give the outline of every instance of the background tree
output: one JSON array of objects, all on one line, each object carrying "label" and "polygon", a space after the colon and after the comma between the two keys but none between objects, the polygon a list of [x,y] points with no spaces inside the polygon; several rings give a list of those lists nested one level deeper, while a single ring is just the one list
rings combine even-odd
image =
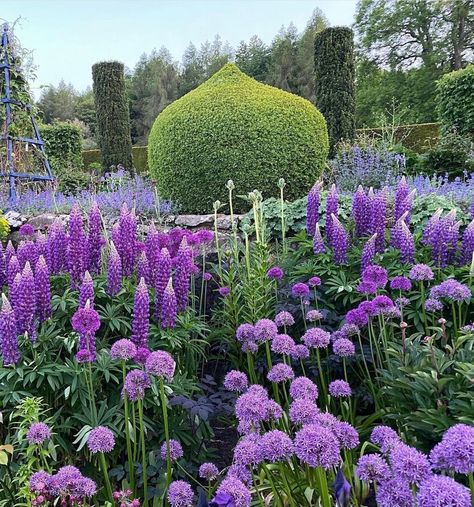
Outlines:
[{"label": "background tree", "polygon": [[62,79],[57,87],[51,85],[44,89],[37,104],[42,115],[43,120],[47,123],[50,123],[54,120],[58,120],[62,121],[71,120],[75,118],[78,95],[72,84],[66,84]]}]

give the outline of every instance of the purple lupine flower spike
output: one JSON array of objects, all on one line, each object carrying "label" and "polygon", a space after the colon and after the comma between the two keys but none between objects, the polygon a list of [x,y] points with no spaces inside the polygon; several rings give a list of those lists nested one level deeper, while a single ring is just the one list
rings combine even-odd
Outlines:
[{"label": "purple lupine flower spike", "polygon": [[7,267],[6,263],[6,259],[2,244],[0,241],[0,288],[7,283],[7,279],[6,268]]},{"label": "purple lupine flower spike", "polygon": [[376,242],[377,234],[374,234],[369,238],[364,246],[362,253],[361,260],[361,271],[363,272],[368,265],[372,264],[376,253]]},{"label": "purple lupine flower spike", "polygon": [[13,284],[15,278],[17,274],[21,272],[20,264],[17,257],[15,255],[10,258],[9,264],[7,266],[7,280],[9,288],[10,292],[11,291]]},{"label": "purple lupine flower spike", "polygon": [[73,288],[78,288],[84,274],[87,260],[86,239],[83,227],[83,217],[78,205],[76,203],[71,209],[69,221],[69,230],[67,254],[68,268],[71,279],[71,284]]},{"label": "purple lupine flower spike", "polygon": [[135,293],[133,314],[132,321],[132,336],[131,338],[134,344],[138,347],[148,347],[149,318],[150,314],[149,303],[150,305],[148,288],[143,277],[141,278]]},{"label": "purple lupine flower spike", "polygon": [[113,241],[110,242],[110,247],[108,263],[107,280],[107,291],[110,296],[114,296],[120,291],[122,284],[122,266],[121,259],[117,251]]},{"label": "purple lupine flower spike", "polygon": [[102,233],[102,218],[99,206],[95,201],[89,213],[88,222],[88,235],[87,239],[88,255],[88,261],[87,266],[90,273],[97,274],[100,272],[101,264],[101,258],[102,248],[105,242]]},{"label": "purple lupine flower spike", "polygon": [[330,245],[332,246],[332,232],[333,226],[332,221],[332,217],[333,213],[337,218],[338,213],[339,197],[335,184],[333,184],[327,196],[326,207],[326,236]]},{"label": "purple lupine flower spike", "polygon": [[123,203],[117,228],[114,231],[113,239],[122,262],[122,270],[124,276],[130,276],[134,270],[136,253],[137,253],[137,238],[136,240],[137,223],[135,214],[133,210],[129,211],[126,203]]},{"label": "purple lupine flower spike", "polygon": [[5,262],[7,269],[9,264],[11,257],[12,257],[16,255],[16,251],[11,240],[9,240],[5,249]]},{"label": "purple lupine flower spike", "polygon": [[349,237],[342,224],[334,214],[331,215],[332,239],[332,246],[334,257],[334,261],[338,264],[342,264],[346,262],[347,258],[347,253],[349,245]]},{"label": "purple lupine flower spike", "polygon": [[357,237],[361,237],[369,232],[370,228],[370,204],[369,199],[361,185],[360,184],[353,198],[352,209],[352,213],[355,223],[355,232]]},{"label": "purple lupine flower spike", "polygon": [[313,239],[313,251],[315,255],[320,254],[325,252],[326,250],[324,243],[324,241],[320,231],[319,223],[317,223],[315,229],[315,233]]},{"label": "purple lupine flower spike", "polygon": [[76,355],[76,360],[79,362],[92,362],[96,360],[96,354],[95,333],[100,327],[100,321],[99,314],[91,306],[90,301],[87,301],[84,308],[79,308],[72,317],[71,321],[73,329],[78,333],[80,337],[78,353]]},{"label": "purple lupine flower spike", "polygon": [[17,328],[15,315],[11,305],[6,296],[2,293],[2,308],[0,312],[0,342],[2,353],[4,366],[15,364],[20,360],[21,356],[18,344],[17,333]]},{"label": "purple lupine flower spike", "polygon": [[391,231],[390,245],[395,248],[399,249],[400,248],[400,244],[402,233],[402,224],[407,216],[409,212],[404,212],[401,217],[397,220]]},{"label": "purple lupine flower spike", "polygon": [[398,184],[395,195],[395,221],[398,221],[405,211],[404,203],[409,194],[409,187],[406,182],[406,178],[403,176]]},{"label": "purple lupine flower spike", "polygon": [[83,278],[79,293],[79,307],[84,308],[89,299],[91,307],[95,306],[94,305],[94,289],[93,280],[89,272],[90,271],[86,271]]},{"label": "purple lupine flower spike", "polygon": [[192,253],[187,243],[186,236],[183,236],[176,258],[175,276],[174,287],[178,307],[178,311],[184,311],[188,305],[188,298],[190,278],[190,269],[192,265]]},{"label": "purple lupine flower spike", "polygon": [[445,217],[433,222],[433,227],[430,235],[427,239],[427,244],[432,248],[432,259],[438,267],[445,267],[453,256],[457,248],[458,234],[459,225],[456,221],[456,211],[452,209]]},{"label": "purple lupine flower spike", "polygon": [[436,230],[442,214],[442,210],[440,207],[430,218],[427,223],[423,231],[422,238],[421,242],[426,245],[431,244],[433,234]]},{"label": "purple lupine flower spike", "polygon": [[307,208],[306,231],[309,236],[314,236],[316,228],[319,218],[319,213],[320,195],[321,183],[317,182],[311,189],[308,194],[307,201]]},{"label": "purple lupine flower spike", "polygon": [[158,321],[161,317],[162,313],[162,308],[164,293],[169,280],[171,276],[171,260],[169,252],[167,248],[162,248],[159,260],[155,290],[155,316]]},{"label": "purple lupine flower spike", "polygon": [[12,283],[9,287],[9,295],[10,301],[14,309],[14,310],[18,307],[19,291],[21,280],[21,272],[18,272],[15,276],[15,277]]},{"label": "purple lupine flower spike", "polygon": [[150,268],[148,260],[146,253],[146,251],[143,251],[140,255],[138,259],[137,266],[137,279],[139,280],[143,277],[147,286],[150,282]]},{"label": "purple lupine flower spike", "polygon": [[38,260],[36,265],[35,274],[36,298],[36,313],[40,323],[45,321],[52,316],[51,299],[51,292],[49,274],[49,270],[45,258],[41,255]]},{"label": "purple lupine flower spike", "polygon": [[162,328],[171,328],[175,327],[177,315],[177,303],[174,289],[173,288],[172,279],[170,278],[166,287],[163,295],[162,312],[162,317],[161,324]]},{"label": "purple lupine flower spike", "polygon": [[401,223],[401,235],[399,241],[399,246],[401,257],[401,261],[404,263],[413,263],[415,251],[415,244],[413,236],[408,227],[403,220]]},{"label": "purple lupine flower spike", "polygon": [[53,223],[49,229],[48,238],[48,244],[47,248],[48,250],[47,259],[51,274],[58,274],[64,270],[66,266],[66,256],[68,243],[68,239],[64,229],[63,223],[58,217]]},{"label": "purple lupine flower spike", "polygon": [[29,263],[27,262],[21,274],[21,278],[17,289],[16,300],[15,315],[17,319],[18,333],[20,334],[27,333],[33,343],[36,339],[35,321],[36,305],[35,282],[33,272]]},{"label": "purple lupine flower spike", "polygon": [[461,261],[464,265],[470,263],[473,257],[474,251],[474,220],[472,220],[465,230],[463,234],[461,246]]},{"label": "purple lupine flower spike", "polygon": [[377,234],[376,245],[376,249],[377,253],[382,253],[385,248],[385,237],[386,219],[387,197],[387,190],[385,187],[373,197],[371,205],[372,211],[371,232]]},{"label": "purple lupine flower spike", "polygon": [[30,262],[30,266],[34,267],[38,259],[38,253],[36,243],[30,240],[25,241],[21,241],[17,249],[17,256],[20,263],[21,270],[23,269],[26,263],[26,262]]},{"label": "purple lupine flower spike", "polygon": [[146,255],[148,260],[149,268],[149,285],[152,287],[156,287],[157,280],[157,276],[160,254],[160,233],[156,229],[155,224],[152,222],[148,231],[145,243],[145,247]]}]

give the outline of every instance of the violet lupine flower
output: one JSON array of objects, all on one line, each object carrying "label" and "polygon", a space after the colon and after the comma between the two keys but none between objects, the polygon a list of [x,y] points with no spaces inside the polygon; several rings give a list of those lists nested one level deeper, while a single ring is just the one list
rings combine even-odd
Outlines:
[{"label": "violet lupine flower", "polygon": [[176,323],[177,315],[177,303],[175,293],[173,286],[172,279],[170,278],[164,292],[162,306],[162,311],[161,326],[163,329],[170,328],[174,328]]},{"label": "violet lupine flower", "polygon": [[295,424],[305,425],[314,423],[316,417],[319,412],[319,409],[314,402],[308,399],[302,398],[297,399],[293,400],[290,406],[288,414],[291,421]]},{"label": "violet lupine flower", "polygon": [[277,334],[273,339],[271,345],[271,350],[277,354],[290,355],[293,353],[295,345],[294,341],[289,335],[285,334]]},{"label": "violet lupine flower", "polygon": [[363,248],[361,258],[361,271],[364,271],[366,267],[372,264],[374,260],[376,252],[376,242],[377,234],[373,234],[367,241]]},{"label": "violet lupine flower", "polygon": [[350,397],[352,394],[352,390],[349,384],[344,380],[333,380],[329,385],[329,394],[334,397]]},{"label": "violet lupine flower", "polygon": [[426,311],[433,313],[439,312],[439,311],[443,310],[444,306],[442,302],[435,298],[427,298],[424,305]]},{"label": "violet lupine flower", "polygon": [[[168,454],[171,461],[176,461],[182,457],[183,457],[184,453],[180,442],[174,439],[170,439],[169,442],[164,442],[161,447],[160,454],[162,459],[166,461]],[[169,454],[168,452],[168,443],[169,444]]]},{"label": "violet lupine flower", "polygon": [[28,240],[29,241],[21,241],[17,249],[17,256],[20,263],[21,269],[25,266],[26,262],[29,262],[31,266],[35,266],[38,259],[38,251],[36,243],[32,241]]},{"label": "violet lupine flower", "polygon": [[335,215],[332,215],[331,224],[331,246],[333,251],[334,259],[335,264],[344,264],[347,260],[347,254],[349,246],[349,237],[341,222],[337,218]]},{"label": "violet lupine flower", "polygon": [[387,453],[396,445],[400,442],[400,438],[396,432],[392,428],[383,425],[379,425],[373,429],[370,437],[370,441],[379,446],[382,453]]},{"label": "violet lupine flower", "polygon": [[432,229],[429,236],[426,237],[426,244],[430,245],[432,250],[432,261],[439,267],[444,267],[451,261],[452,261],[457,248],[459,225],[456,221],[456,211],[452,210],[443,218],[438,218],[432,225]]},{"label": "violet lupine flower", "polygon": [[349,357],[355,355],[355,347],[352,341],[346,338],[340,338],[333,343],[333,351],[337,356],[342,357]]},{"label": "violet lupine flower", "polygon": [[107,453],[112,451],[115,446],[115,438],[111,430],[103,426],[98,426],[91,430],[88,437],[87,442],[87,446],[92,454],[99,453]]},{"label": "violet lupine flower", "polygon": [[143,277],[141,278],[135,292],[133,313],[132,318],[132,340],[137,347],[148,347],[149,318],[150,316],[149,303],[150,305],[148,288]]},{"label": "violet lupine flower", "polygon": [[413,236],[408,227],[403,220],[401,223],[401,231],[399,241],[399,246],[401,261],[403,263],[412,263],[414,259],[415,249],[415,244]]},{"label": "violet lupine flower", "polygon": [[386,225],[387,191],[386,187],[375,195],[372,201],[372,221],[371,232],[377,234],[376,243],[376,249],[377,253],[382,253],[385,249],[385,231]]},{"label": "violet lupine flower", "polygon": [[295,453],[301,462],[306,464],[313,468],[321,467],[327,471],[338,464],[340,459],[340,453],[339,442],[331,430],[322,426],[314,424],[308,424],[295,433],[294,444]]},{"label": "violet lupine flower", "polygon": [[73,288],[77,288],[81,281],[86,268],[87,261],[86,240],[85,234],[83,228],[83,218],[79,207],[76,203],[71,210],[69,218],[69,230],[67,252],[67,259],[68,269],[71,279],[71,284]]},{"label": "violet lupine flower", "polygon": [[156,352],[151,352],[147,359],[145,364],[145,368],[147,372],[171,382],[173,378],[176,366],[176,364],[172,356],[168,352],[162,351],[154,351]]},{"label": "violet lupine flower", "polygon": [[23,270],[15,296],[15,305],[14,309],[17,322],[17,329],[19,334],[27,333],[32,342],[36,341],[35,317],[36,309],[36,305],[35,282],[33,273],[29,262],[27,262]]},{"label": "violet lupine flower", "polygon": [[193,503],[193,497],[194,495],[190,484],[184,481],[180,480],[172,481],[168,487],[167,496],[168,501],[172,507],[192,507]]},{"label": "violet lupine flower", "polygon": [[114,296],[120,291],[122,284],[122,264],[121,259],[118,253],[113,241],[111,241],[108,261],[107,282],[107,291],[110,296]]},{"label": "violet lupine flower", "polygon": [[6,284],[7,280],[6,267],[7,267],[6,263],[6,259],[2,244],[0,241],[0,289],[4,285]]},{"label": "violet lupine flower", "polygon": [[139,281],[142,277],[144,279],[146,284],[149,285],[150,283],[150,268],[147,256],[145,251],[141,252],[141,253],[138,258],[137,267],[137,278]]},{"label": "violet lupine flower", "polygon": [[210,504],[216,504],[220,507],[233,507],[231,506],[240,507],[251,507],[251,493],[247,486],[240,480],[233,476],[229,476],[223,480],[216,491],[216,495]]},{"label": "violet lupine flower", "polygon": [[134,358],[137,352],[137,348],[135,344],[131,340],[125,339],[119,339],[112,345],[110,351],[110,355],[113,360],[119,360],[126,361]]},{"label": "violet lupine flower", "polygon": [[278,334],[278,330],[276,324],[272,320],[268,319],[261,319],[256,322],[254,329],[254,340],[261,342],[270,341],[274,339]]},{"label": "violet lupine flower", "polygon": [[309,348],[325,348],[329,345],[330,341],[330,333],[320,328],[309,328],[301,338],[304,344]]},{"label": "violet lupine flower", "polygon": [[316,384],[306,377],[302,376],[300,377],[296,377],[291,383],[289,392],[291,397],[295,400],[298,399],[305,399],[309,401],[315,401],[318,397],[318,389]]},{"label": "violet lupine flower", "polygon": [[47,440],[51,438],[51,431],[48,425],[42,422],[36,422],[31,425],[27,433],[27,439],[30,445],[41,445]]},{"label": "violet lupine flower", "polygon": [[274,266],[267,271],[267,277],[271,279],[280,280],[283,278],[284,274],[283,269],[278,266]]},{"label": "violet lupine flower", "polygon": [[281,311],[276,315],[274,320],[275,324],[279,327],[291,327],[295,322],[293,317],[292,314],[286,311]]},{"label": "violet lupine flower", "polygon": [[440,221],[442,214],[442,209],[438,208],[436,212],[431,216],[424,228],[421,240],[422,244],[428,245],[432,242],[434,234],[438,234],[438,225]]},{"label": "violet lupine flower", "polygon": [[286,460],[290,458],[294,451],[292,440],[287,434],[279,430],[273,430],[263,434],[259,440],[260,452],[263,460],[273,463]]},{"label": "violet lupine flower", "polygon": [[43,256],[40,256],[36,265],[35,274],[35,285],[36,307],[36,314],[40,323],[45,321],[52,316],[51,299],[51,294],[50,281],[48,269],[46,262]]},{"label": "violet lupine flower", "polygon": [[248,386],[248,380],[246,374],[242,372],[236,370],[232,370],[226,374],[224,381],[224,386],[227,390],[231,391],[240,392],[245,392]]},{"label": "violet lupine flower", "polygon": [[464,265],[470,263],[473,257],[474,251],[474,220],[472,220],[466,228],[464,232],[462,237],[461,250],[461,261]]},{"label": "violet lupine flower", "polygon": [[316,255],[324,253],[326,249],[322,235],[320,231],[320,228],[318,222],[316,225],[315,233],[313,237],[313,253]]},{"label": "violet lupine flower", "polygon": [[151,287],[155,287],[157,282],[157,278],[158,268],[160,256],[160,235],[156,229],[154,222],[152,222],[148,230],[147,236],[145,242],[145,249],[146,257],[148,261],[149,269],[149,279],[148,283]]},{"label": "violet lupine flower", "polygon": [[162,316],[162,311],[164,294],[167,287],[169,283],[171,276],[171,258],[169,252],[167,248],[162,248],[160,253],[158,266],[156,275],[155,298],[155,318],[159,320]]},{"label": "violet lupine flower", "polygon": [[9,240],[5,249],[5,261],[6,269],[8,269],[11,257],[16,256],[16,251],[11,240]]},{"label": "violet lupine flower", "polygon": [[397,276],[393,278],[392,278],[390,282],[390,287],[392,290],[409,291],[411,290],[412,286],[410,279],[406,277],[402,276]]},{"label": "violet lupine flower", "polygon": [[0,342],[3,360],[3,365],[6,366],[12,365],[20,361],[21,355],[18,344],[17,335],[17,328],[15,314],[6,296],[2,292],[2,308],[0,312]]},{"label": "violet lupine flower", "polygon": [[403,443],[397,443],[392,449],[390,455],[390,460],[394,473],[408,483],[418,485],[431,474],[430,464],[427,456],[416,449]]},{"label": "violet lupine flower", "polygon": [[383,481],[388,479],[391,475],[389,467],[385,459],[378,454],[369,454],[361,456],[357,465],[357,474],[361,479],[366,481],[380,483]]},{"label": "violet lupine flower", "polygon": [[272,367],[270,371],[268,372],[267,377],[270,382],[278,383],[294,379],[294,372],[292,368],[284,363],[278,363]]},{"label": "violet lupine flower", "polygon": [[68,238],[65,232],[62,221],[58,218],[51,225],[48,232],[48,263],[51,274],[58,274],[63,271],[67,264],[66,258],[68,246]]},{"label": "violet lupine flower", "polygon": [[137,238],[136,240],[137,223],[134,210],[129,211],[127,204],[123,203],[121,210],[119,220],[115,227],[113,228],[112,235],[113,240],[121,259],[123,274],[128,277],[132,274],[135,264],[135,259],[137,251]]},{"label": "violet lupine flower", "polygon": [[474,472],[474,427],[466,424],[456,424],[446,431],[443,436],[442,441],[434,447],[430,454],[430,458],[433,468],[466,475],[470,474]]},{"label": "violet lupine flower", "polygon": [[432,475],[421,483],[416,497],[418,507],[471,507],[471,497],[470,490],[464,486],[460,484],[450,477],[436,475]]},{"label": "violet lupine flower", "polygon": [[190,279],[190,270],[192,263],[192,252],[187,243],[185,235],[182,240],[175,259],[175,270],[174,287],[178,310],[180,312],[185,311],[188,305],[188,298]]},{"label": "violet lupine flower", "polygon": [[354,194],[352,204],[352,215],[354,219],[355,225],[355,232],[357,237],[362,237],[370,231],[370,222],[371,218],[370,207],[370,202],[362,186],[360,184]]},{"label": "violet lupine flower", "polygon": [[105,242],[102,235],[102,219],[100,209],[96,202],[94,202],[90,210],[88,218],[87,255],[87,267],[90,272],[94,274],[100,273],[102,248]]},{"label": "violet lupine flower", "polygon": [[404,176],[403,176],[399,182],[395,194],[395,222],[405,213],[406,209],[406,200],[410,192],[409,187]]},{"label": "violet lupine flower", "polygon": [[415,507],[413,497],[413,495],[408,483],[397,477],[398,478],[391,478],[382,482],[377,489],[376,495],[377,507]]},{"label": "violet lupine flower", "polygon": [[144,398],[146,389],[151,388],[151,381],[148,375],[143,370],[139,369],[132,370],[126,375],[122,392],[122,395],[126,395],[130,401],[136,401]]},{"label": "violet lupine flower", "polygon": [[428,281],[434,279],[434,274],[432,270],[428,265],[424,264],[415,264],[411,269],[409,274],[409,278],[416,281]]},{"label": "violet lupine flower", "polygon": [[337,217],[338,213],[339,200],[339,196],[336,187],[333,183],[330,190],[327,195],[326,204],[326,222],[325,227],[326,231],[326,235],[328,242],[332,247],[333,235],[333,219],[332,215]]},{"label": "violet lupine flower", "polygon": [[9,292],[11,292],[15,278],[17,274],[21,273],[21,269],[20,264],[17,257],[14,254],[10,259],[10,260],[7,266],[7,279],[9,290]]},{"label": "violet lupine flower", "polygon": [[48,239],[46,235],[41,233],[38,233],[36,238],[36,242],[38,257],[42,255],[45,259],[48,265],[48,270],[49,268],[48,255]]},{"label": "violet lupine flower", "polygon": [[89,272],[85,271],[79,293],[79,308],[84,308],[88,300],[90,303],[91,307],[93,307],[94,299],[94,287],[92,278]]},{"label": "violet lupine flower", "polygon": [[95,361],[96,357],[95,333],[100,327],[100,321],[99,314],[90,306],[90,302],[88,300],[84,308],[80,308],[76,311],[71,320],[72,327],[80,335],[79,350],[76,359],[80,362],[86,362]]},{"label": "violet lupine flower", "polygon": [[321,183],[317,182],[311,189],[308,194],[307,201],[307,208],[306,229],[308,236],[313,236],[314,235],[319,218],[320,191],[321,187]]},{"label": "violet lupine flower", "polygon": [[208,463],[203,463],[199,468],[198,474],[200,478],[205,479],[209,481],[213,480],[218,476],[219,472],[218,468],[212,463],[206,462]]}]

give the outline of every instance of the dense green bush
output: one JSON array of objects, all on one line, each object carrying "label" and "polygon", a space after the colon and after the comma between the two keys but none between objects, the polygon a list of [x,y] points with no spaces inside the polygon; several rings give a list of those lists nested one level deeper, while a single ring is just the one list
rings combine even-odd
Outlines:
[{"label": "dense green bush", "polygon": [[64,122],[57,122],[49,125],[41,125],[40,130],[41,135],[45,143],[45,151],[54,174],[59,176],[66,171],[73,169],[81,169],[83,164],[82,157],[82,140],[81,131],[78,126]]},{"label": "dense green bush", "polygon": [[[148,150],[147,146],[133,146],[132,149],[132,153],[133,167],[137,173],[142,174],[148,173]],[[101,162],[101,151],[98,149],[94,149],[92,150],[84,150],[82,153],[82,157],[85,168],[89,168],[91,164],[96,164]]]},{"label": "dense green bush", "polygon": [[355,133],[355,68],[353,34],[352,29],[345,27],[332,27],[324,30],[315,36],[315,84],[316,104],[322,113],[327,122],[331,151],[340,140],[352,140]]},{"label": "dense green bush", "polygon": [[94,98],[97,116],[97,125],[99,145],[102,156],[102,165],[106,171],[111,166],[120,164],[128,168],[132,167],[130,121],[127,97],[125,91],[124,68],[123,64],[119,62],[100,62],[93,65],[92,69]]},{"label": "dense green bush", "polygon": [[449,131],[454,129],[460,134],[474,136],[474,65],[470,65],[463,69],[446,74],[438,82],[438,111],[440,119],[444,129]]},{"label": "dense green bush", "polygon": [[210,212],[214,200],[227,201],[226,181],[232,178],[239,194],[244,194],[256,188],[265,189],[265,198],[278,194],[277,181],[282,176],[287,182],[286,192],[289,199],[295,199],[308,190],[321,173],[328,153],[328,141],[325,121],[317,109],[308,101],[284,91],[260,83],[242,73],[234,64],[227,64],[205,83],[167,107],[158,117],[149,136],[148,157],[151,175],[157,180],[161,193],[182,205],[187,212]]}]

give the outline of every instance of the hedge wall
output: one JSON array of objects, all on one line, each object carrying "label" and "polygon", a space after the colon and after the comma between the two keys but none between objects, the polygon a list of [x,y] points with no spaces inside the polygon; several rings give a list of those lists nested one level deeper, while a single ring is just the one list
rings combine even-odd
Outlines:
[{"label": "hedge wall", "polygon": [[46,153],[53,173],[61,173],[69,169],[81,169],[83,165],[82,150],[82,134],[80,128],[72,124],[64,122],[58,122],[48,125],[40,125],[40,132],[45,144]]},{"label": "hedge wall", "polygon": [[[148,174],[148,165],[147,161],[148,155],[148,150],[147,146],[133,146],[132,151],[133,167],[137,173],[142,174]],[[93,150],[86,150],[82,152],[82,157],[83,163],[85,168],[88,169],[91,163],[101,163],[101,152],[98,148]]]}]

